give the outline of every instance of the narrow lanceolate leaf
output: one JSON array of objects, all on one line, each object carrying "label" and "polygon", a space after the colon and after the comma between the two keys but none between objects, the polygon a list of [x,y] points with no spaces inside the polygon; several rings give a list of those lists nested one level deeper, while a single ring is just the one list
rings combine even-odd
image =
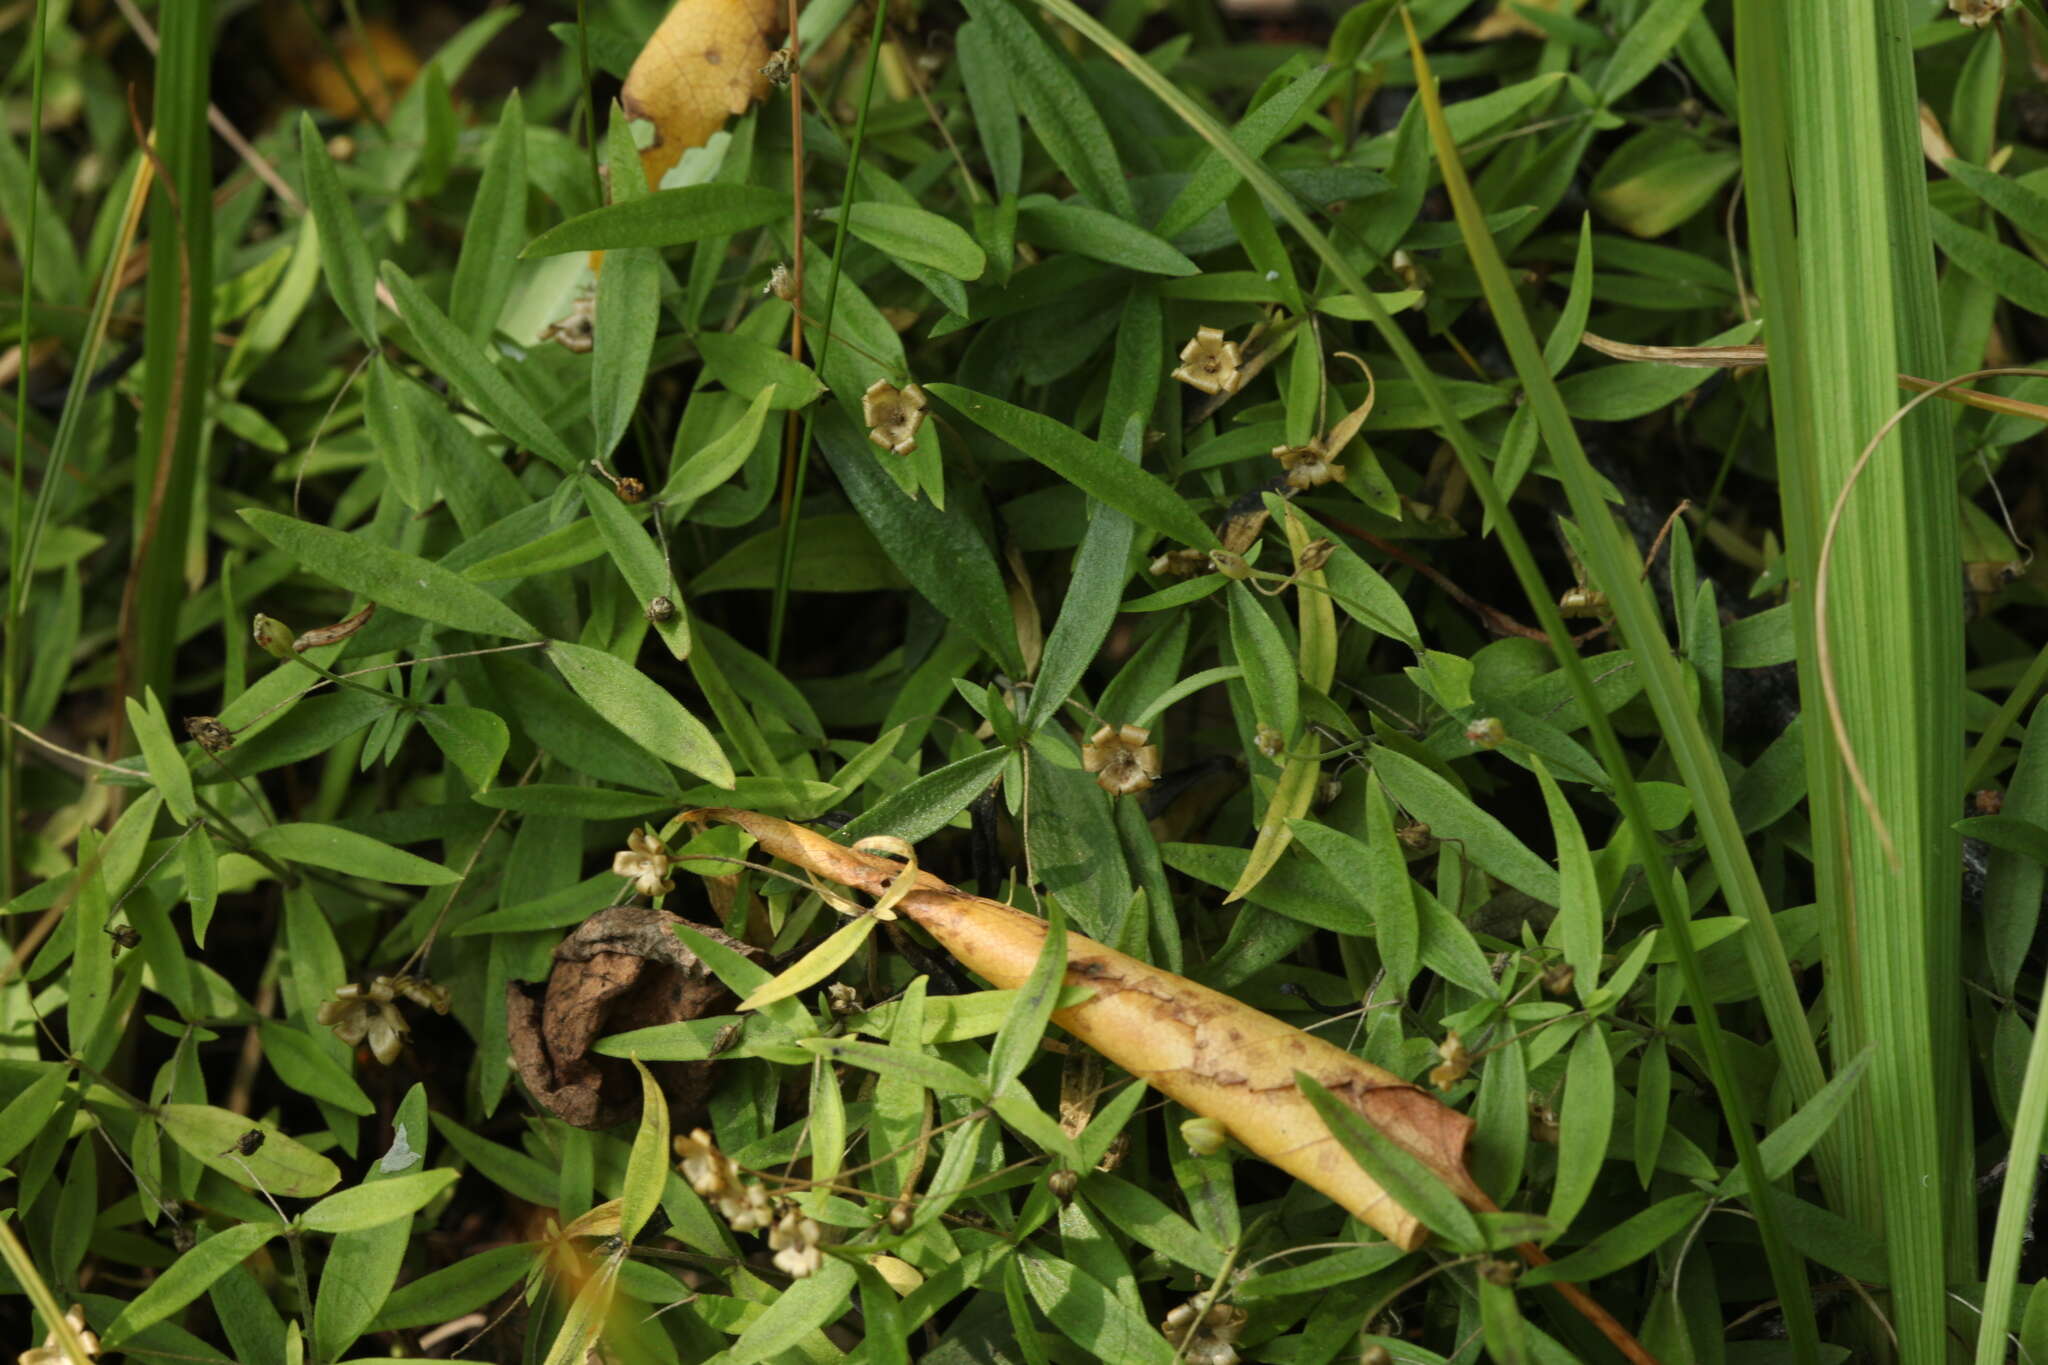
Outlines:
[{"label": "narrow lanceolate leaf", "polygon": [[526,130],[520,93],[515,89],[505,101],[470,211],[450,290],[450,317],[457,327],[479,344],[489,340],[510,289],[519,249],[526,236],[527,177],[525,156]]},{"label": "narrow lanceolate leaf", "polygon": [[1056,896],[1047,898],[1047,927],[1043,947],[991,1049],[989,1081],[991,1091],[1000,1093],[1016,1079],[1035,1055],[1065,978],[1067,939],[1066,916]]},{"label": "narrow lanceolate leaf", "polygon": [[1273,618],[1242,582],[1232,582],[1228,588],[1231,644],[1253,704],[1257,723],[1275,730],[1283,742],[1292,744],[1300,729],[1298,673],[1294,657]]},{"label": "narrow lanceolate leaf", "polygon": [[[1874,1043],[1852,1059],[1817,1093],[1772,1132],[1759,1146],[1766,1177],[1775,1181],[1787,1175],[1838,1119],[1872,1061]],[[1747,1191],[1747,1182],[1741,1169],[1731,1172],[1716,1195],[1723,1199],[1741,1198]]]},{"label": "narrow lanceolate leaf", "polygon": [[792,206],[788,194],[768,187],[738,184],[705,184],[662,190],[639,198],[627,200],[572,218],[541,234],[526,246],[521,256],[534,257],[581,251],[606,251],[619,248],[664,248],[737,233],[789,218]]},{"label": "narrow lanceolate leaf", "polygon": [[1052,418],[951,384],[931,384],[929,391],[1002,440],[1007,441],[1094,497],[1122,511],[1150,529],[1196,548],[1211,549],[1220,546],[1213,532],[1184,500],[1162,481]]},{"label": "narrow lanceolate leaf", "polygon": [[547,650],[569,685],[598,713],[648,753],[727,789],[734,787],[735,775],[728,759],[709,730],[668,691],[630,663],[596,648],[556,641]]},{"label": "narrow lanceolate leaf", "polygon": [[[274,1197],[311,1198],[327,1193],[340,1179],[340,1171],[331,1160],[264,1123],[214,1106],[176,1103],[162,1106],[157,1116],[165,1133],[186,1152],[245,1189],[259,1184]],[[260,1133],[260,1142],[249,1136]]]},{"label": "narrow lanceolate leaf", "polygon": [[537,453],[566,472],[580,467],[580,458],[552,428],[531,401],[493,363],[489,355],[448,317],[400,267],[387,261],[381,275],[425,362],[448,379],[477,413],[517,445]]},{"label": "narrow lanceolate leaf", "polygon": [[375,298],[376,273],[352,204],[341,186],[324,138],[320,135],[310,114],[301,114],[300,143],[309,208],[318,232],[322,271],[331,297],[359,338],[374,351],[378,345],[377,312]]},{"label": "narrow lanceolate leaf", "polygon": [[645,1064],[635,1057],[632,1062],[641,1082],[642,1106],[639,1126],[629,1156],[621,1197],[619,1236],[630,1244],[660,1204],[671,1160],[669,1135],[670,1125],[666,1096]]},{"label": "narrow lanceolate leaf", "polygon": [[985,27],[1006,69],[1010,87],[1032,130],[1053,160],[1087,199],[1100,209],[1128,218],[1133,214],[1133,200],[1106,124],[1063,54],[1054,49],[1011,0],[968,0],[967,9],[978,27]]},{"label": "narrow lanceolate leaf", "polygon": [[[1069,932],[1065,985],[1094,989],[1089,1000],[1053,1011],[1052,1020],[1123,1069],[1203,1116],[1217,1118],[1244,1147],[1312,1185],[1395,1242],[1412,1249],[1428,1236],[1426,1223],[1365,1172],[1331,1133],[1321,1114],[1296,1081],[1302,1071],[1459,1199],[1485,1200],[1463,1166],[1472,1121],[1395,1076],[1329,1043],[1220,993]],[[1010,906],[962,894],[925,871],[898,906],[962,963],[1000,988],[1023,988],[1041,959],[1047,924]],[[710,808],[691,818],[737,824],[755,837],[763,851],[855,888],[879,895],[903,873],[902,864],[844,847],[797,825],[747,811]],[[894,1049],[840,1039],[811,1039],[805,1046],[877,1071],[955,1067]],[[988,1094],[982,1082],[961,1073],[925,1083],[979,1097]]]},{"label": "narrow lanceolate leaf", "polygon": [[852,205],[847,225],[852,235],[890,256],[925,265],[962,280],[977,280],[986,268],[987,257],[968,232],[950,219],[914,206],[866,202]]},{"label": "narrow lanceolate leaf", "polygon": [[737,1007],[741,1011],[759,1009],[797,995],[827,980],[864,944],[880,922],[875,915],[862,914],[844,924],[779,975],[742,1000]]},{"label": "narrow lanceolate leaf", "polygon": [[182,1309],[223,1275],[285,1229],[281,1222],[240,1223],[215,1233],[191,1248],[125,1306],[105,1334],[105,1345],[115,1347]]},{"label": "narrow lanceolate leaf", "polygon": [[1614,1108],[1614,1071],[1603,1029],[1593,1020],[1581,1029],[1568,1064],[1560,1120],[1557,1176],[1547,1216],[1559,1229],[1568,1228],[1590,1193],[1606,1155]]},{"label": "narrow lanceolate leaf", "polygon": [[591,377],[592,420],[596,429],[592,457],[608,458],[630,425],[646,375],[661,311],[660,284],[663,273],[659,257],[651,248],[625,248],[607,252],[598,287],[597,315],[605,320],[596,330]]},{"label": "narrow lanceolate leaf", "polygon": [[166,809],[181,823],[191,824],[196,811],[190,770],[171,735],[162,707],[153,689],[146,689],[144,699],[129,697],[125,702],[129,721],[149,767],[151,780],[163,795]]},{"label": "narrow lanceolate leaf", "polygon": [[250,838],[257,850],[282,860],[316,866],[388,883],[414,885],[444,885],[460,880],[457,872],[362,834],[339,827],[314,823],[292,823],[264,827]]},{"label": "narrow lanceolate leaf", "polygon": [[537,640],[540,634],[514,611],[478,585],[430,561],[379,544],[364,535],[355,535],[250,507],[239,512],[246,523],[312,573],[386,608],[459,630],[522,640]]},{"label": "narrow lanceolate leaf", "polygon": [[1308,811],[1316,790],[1321,769],[1318,761],[1312,756],[1296,756],[1286,760],[1260,822],[1256,839],[1243,871],[1225,898],[1227,904],[1249,895],[1273,868],[1294,838],[1295,825]]},{"label": "narrow lanceolate leaf", "polygon": [[334,1234],[363,1231],[414,1215],[451,1186],[459,1174],[454,1169],[445,1168],[403,1175],[362,1185],[326,1197],[299,1214],[299,1224],[310,1231]]},{"label": "narrow lanceolate leaf", "polygon": [[1542,759],[1531,754],[1530,761],[1542,787],[1557,846],[1560,894],[1558,925],[1566,962],[1573,968],[1574,984],[1583,1000],[1597,987],[1602,947],[1602,920],[1597,877],[1583,829]]},{"label": "narrow lanceolate leaf", "polygon": [[[686,659],[692,647],[688,619],[674,573],[658,545],[650,527],[643,527],[612,490],[589,480],[583,484],[584,502],[614,564],[674,658]],[[650,604],[664,597],[673,609],[664,615],[652,609]],[[649,520],[662,514],[659,506],[653,510]]]}]

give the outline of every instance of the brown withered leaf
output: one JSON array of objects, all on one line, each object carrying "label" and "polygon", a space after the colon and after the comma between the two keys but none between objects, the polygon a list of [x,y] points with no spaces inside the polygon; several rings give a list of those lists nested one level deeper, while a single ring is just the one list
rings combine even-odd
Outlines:
[{"label": "brown withered leaf", "polygon": [[[1219,1120],[1243,1147],[1316,1188],[1396,1243],[1412,1250],[1427,1239],[1428,1229],[1364,1172],[1329,1131],[1294,1079],[1305,1072],[1426,1166],[1463,1200],[1482,1210],[1493,1206],[1465,1168],[1464,1155],[1474,1122],[1401,1078],[1235,999],[1070,932],[1065,984],[1092,988],[1090,999],[1053,1013],[1054,1022],[1114,1063],[1200,1115]],[[1046,934],[1046,922],[998,902],[964,893],[919,869],[895,909],[915,920],[958,960],[999,988],[1020,988],[1036,963]],[[901,863],[856,851],[787,821],[753,812],[722,808],[693,811],[686,820],[738,824],[772,855],[848,886],[879,895],[905,871]]]},{"label": "brown withered leaf", "polygon": [[[599,1038],[633,1029],[706,1017],[731,1011],[738,1000],[676,935],[673,928],[682,924],[753,959],[763,953],[718,931],[647,906],[618,906],[601,912],[577,928],[554,951],[554,965],[546,983],[508,982],[506,997],[508,1038],[515,1069],[528,1091],[546,1111],[579,1128],[604,1128],[632,1117],[639,1109],[642,1088],[629,1059],[600,1056],[589,1050]],[[683,1130],[702,1119],[714,1062],[655,1062],[649,1065],[669,1098],[673,1125]]]},{"label": "brown withered leaf", "polygon": [[687,149],[704,145],[731,118],[766,96],[770,83],[761,71],[782,39],[786,12],[781,0],[677,0],[635,61],[622,90],[622,104],[629,118],[650,120],[655,126],[655,140],[640,153],[650,189],[656,187]]}]

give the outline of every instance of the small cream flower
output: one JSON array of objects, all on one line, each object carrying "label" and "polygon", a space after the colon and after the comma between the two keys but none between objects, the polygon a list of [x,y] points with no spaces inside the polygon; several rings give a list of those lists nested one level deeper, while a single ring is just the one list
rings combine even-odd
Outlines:
[{"label": "small cream flower", "polygon": [[400,975],[393,977],[379,977],[377,984],[387,985],[391,991],[441,1015],[448,1014],[452,1004],[449,989],[426,978],[409,975]]},{"label": "small cream flower", "polygon": [[885,379],[877,379],[863,394],[863,420],[868,424],[870,441],[877,446],[898,455],[908,455],[915,449],[917,434],[924,420],[928,399],[921,387],[913,383],[899,389]]},{"label": "small cream flower", "polygon": [[1248,1322],[1248,1315],[1244,1310],[1230,1304],[1215,1304],[1198,1313],[1194,1300],[1171,1309],[1161,1327],[1168,1341],[1178,1347],[1184,1346],[1183,1358],[1194,1365],[1235,1365],[1239,1358],[1233,1346]]},{"label": "small cream flower", "polygon": [[[716,1204],[734,1232],[748,1232],[769,1226],[774,1220],[774,1208],[764,1188],[759,1183],[749,1182],[729,1189],[719,1197]],[[728,1161],[728,1172],[736,1172],[737,1168]]]},{"label": "small cream flower", "polygon": [[1243,357],[1239,344],[1227,339],[1221,328],[1199,327],[1194,337],[1180,350],[1180,364],[1172,373],[1172,377],[1207,395],[1234,393],[1241,381],[1240,372]]},{"label": "small cream flower", "polygon": [[2011,0],[1949,0],[1950,9],[1965,26],[1980,27],[1990,23],[2010,7]]},{"label": "small cream flower", "polygon": [[831,983],[827,988],[828,1004],[830,1011],[836,1016],[844,1017],[858,1012],[862,1009],[858,990],[853,986],[843,983]]},{"label": "small cream flower", "polygon": [[[54,1328],[45,1338],[42,1346],[20,1353],[17,1358],[19,1365],[68,1365],[69,1358]],[[97,1357],[100,1352],[100,1343],[95,1333],[90,1330],[82,1306],[73,1304],[65,1315],[65,1319],[88,1357]]]},{"label": "small cream flower", "polygon": [[579,295],[572,303],[568,313],[547,325],[538,335],[538,341],[553,341],[572,353],[590,353],[594,348],[596,297],[593,292]]},{"label": "small cream flower", "polygon": [[671,859],[662,840],[637,828],[628,837],[628,849],[614,853],[613,874],[629,879],[638,894],[650,897],[670,893],[674,885],[668,878],[671,865]]},{"label": "small cream flower", "polygon": [[1114,796],[1134,794],[1148,789],[1162,771],[1159,748],[1149,743],[1150,731],[1131,725],[1114,728],[1104,725],[1082,749],[1083,770],[1095,775],[1099,786]]},{"label": "small cream flower", "polygon": [[685,1180],[700,1197],[709,1198],[727,1191],[730,1181],[730,1163],[718,1150],[709,1134],[701,1128],[695,1128],[689,1135],[676,1137],[672,1142]]},{"label": "small cream flower", "polygon": [[1459,1035],[1454,1029],[1446,1033],[1444,1040],[1437,1049],[1442,1062],[1430,1071],[1431,1086],[1439,1090],[1447,1090],[1465,1076],[1471,1065],[1471,1059]]},{"label": "small cream flower", "polygon": [[321,1004],[317,1012],[317,1021],[351,1047],[366,1041],[377,1062],[389,1066],[397,1061],[409,1028],[394,1002],[397,992],[390,977],[379,977],[366,986],[350,983],[337,988],[331,998]]},{"label": "small cream flower", "polygon": [[774,1252],[773,1265],[796,1279],[804,1279],[817,1272],[822,1266],[824,1258],[821,1248],[822,1230],[816,1221],[804,1215],[793,1203],[784,1209],[768,1233],[769,1246]]},{"label": "small cream flower", "polygon": [[1332,482],[1343,482],[1349,472],[1316,443],[1302,446],[1277,446],[1271,453],[1282,465],[1288,487],[1303,491]]}]

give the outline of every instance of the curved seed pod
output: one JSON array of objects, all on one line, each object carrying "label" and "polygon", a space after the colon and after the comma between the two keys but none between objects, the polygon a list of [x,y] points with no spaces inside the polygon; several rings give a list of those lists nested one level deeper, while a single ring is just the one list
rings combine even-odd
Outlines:
[{"label": "curved seed pod", "polygon": [[[1311,1185],[1403,1248],[1414,1249],[1429,1235],[1423,1224],[1366,1174],[1332,1135],[1293,1080],[1297,1070],[1308,1074],[1430,1169],[1467,1203],[1491,1207],[1464,1167],[1464,1151],[1474,1123],[1415,1086],[1314,1036],[1209,988],[1141,962],[1077,934],[1068,935],[1066,983],[1094,988],[1091,999],[1053,1014],[1054,1021],[1107,1058],[1198,1114],[1218,1120],[1243,1147]],[[1046,922],[1007,905],[962,893],[921,869],[895,908],[917,922],[957,959],[999,988],[1021,988],[1038,958]],[[901,864],[863,854],[786,821],[733,809],[705,809],[686,818],[738,824],[773,855],[845,884],[878,895],[905,874]]]}]

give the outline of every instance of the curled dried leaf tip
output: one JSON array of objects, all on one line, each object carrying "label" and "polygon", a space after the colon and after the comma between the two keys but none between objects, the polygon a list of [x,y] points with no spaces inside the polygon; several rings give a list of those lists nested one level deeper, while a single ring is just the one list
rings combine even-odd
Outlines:
[{"label": "curled dried leaf tip", "polygon": [[1182,548],[1165,552],[1154,558],[1150,565],[1150,572],[1157,576],[1166,577],[1189,578],[1210,571],[1209,557],[1202,551],[1189,548]]},{"label": "curled dried leaf tip", "polygon": [[1150,730],[1131,725],[1112,727],[1105,725],[1098,730],[1082,750],[1083,769],[1095,775],[1099,786],[1114,796],[1136,794],[1149,788],[1162,771],[1160,750],[1150,742]]},{"label": "curled dried leaf tip", "polygon": [[1241,382],[1242,351],[1238,343],[1227,339],[1221,328],[1200,326],[1195,335],[1180,351],[1180,364],[1172,373],[1172,377],[1207,395],[1234,393]]},{"label": "curled dried leaf tip", "polygon": [[[42,1345],[19,1354],[17,1358],[19,1365],[68,1365],[70,1358],[56,1330],[52,1329],[46,1336]],[[100,1341],[89,1326],[82,1305],[73,1304],[65,1314],[65,1322],[88,1358],[96,1358],[100,1353]]]},{"label": "curled dried leaf tip", "polygon": [[628,837],[628,848],[614,853],[613,874],[629,879],[637,893],[651,898],[672,892],[673,884],[669,877],[672,860],[662,839],[636,828]]},{"label": "curled dried leaf tip", "polygon": [[927,395],[915,382],[899,388],[885,379],[878,379],[862,394],[863,419],[869,427],[869,438],[873,444],[894,454],[907,455],[914,450],[918,432],[924,420],[928,404]]}]

